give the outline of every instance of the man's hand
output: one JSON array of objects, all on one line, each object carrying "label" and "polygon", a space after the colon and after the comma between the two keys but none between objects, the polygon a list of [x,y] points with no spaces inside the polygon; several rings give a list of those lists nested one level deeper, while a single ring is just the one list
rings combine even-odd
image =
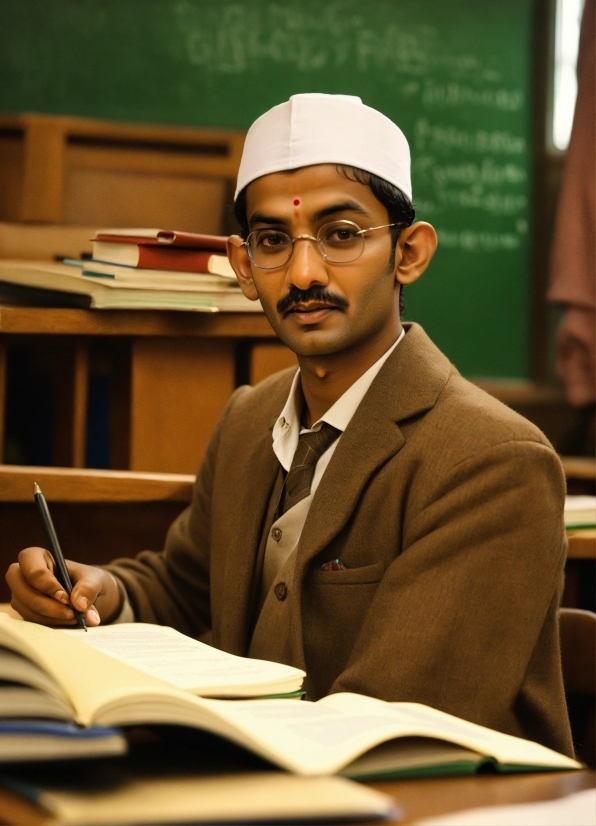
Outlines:
[{"label": "man's hand", "polygon": [[10,565],[6,575],[6,580],[12,592],[11,606],[26,620],[52,626],[76,626],[76,618],[71,605],[84,614],[88,626],[96,626],[117,616],[121,605],[121,597],[117,583],[111,575],[102,569],[66,560],[73,588],[70,598],[54,574],[54,561],[49,551],[35,546],[20,551],[17,562]]}]

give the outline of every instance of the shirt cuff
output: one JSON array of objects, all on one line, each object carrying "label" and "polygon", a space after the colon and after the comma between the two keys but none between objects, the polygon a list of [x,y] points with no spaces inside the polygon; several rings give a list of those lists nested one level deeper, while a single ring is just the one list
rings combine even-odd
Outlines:
[{"label": "shirt cuff", "polygon": [[136,619],[125,588],[121,580],[112,574],[110,572],[110,575],[116,584],[122,598],[122,606],[119,613],[109,624],[131,623],[136,621]]}]

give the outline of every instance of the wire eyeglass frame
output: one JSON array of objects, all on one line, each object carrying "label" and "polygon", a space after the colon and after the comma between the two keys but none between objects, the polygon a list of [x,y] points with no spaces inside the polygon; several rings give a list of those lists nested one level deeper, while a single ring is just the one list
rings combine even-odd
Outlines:
[{"label": "wire eyeglass frame", "polygon": [[[281,268],[287,265],[291,259],[296,241],[301,240],[307,240],[314,241],[322,258],[332,264],[345,264],[352,263],[360,257],[364,250],[365,233],[384,228],[389,228],[397,226],[405,226],[404,222],[398,222],[362,229],[354,222],[347,220],[338,220],[325,223],[319,229],[316,237],[308,234],[301,234],[294,237],[283,231],[266,228],[254,230],[249,233],[242,245],[246,247],[247,254],[253,266],[261,270],[268,271]],[[263,232],[269,232],[273,235],[282,236],[287,239],[290,243],[286,260],[269,267],[260,265],[255,261],[251,247],[251,238]],[[359,236],[362,240],[362,244],[357,248],[355,257],[338,261],[329,256],[323,236],[324,230],[335,226],[353,229],[354,236]]]}]

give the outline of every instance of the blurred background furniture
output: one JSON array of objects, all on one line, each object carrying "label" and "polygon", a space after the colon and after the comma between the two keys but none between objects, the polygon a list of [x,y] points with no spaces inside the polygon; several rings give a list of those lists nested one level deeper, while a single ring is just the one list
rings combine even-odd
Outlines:
[{"label": "blurred background furniture", "polygon": [[[156,312],[98,312],[70,309],[3,306],[0,284],[0,461],[22,464],[115,468],[171,472],[195,472],[219,414],[236,385],[256,382],[296,360],[277,340],[263,315]],[[32,259],[80,258],[91,251],[91,239],[97,227],[150,226],[219,234],[232,232],[236,224],[229,210],[244,138],[242,131],[140,125],[52,115],[0,115],[0,251],[0,257]]]},{"label": "blurred background furniture", "polygon": [[[252,313],[224,313],[210,314],[164,311],[98,311],[75,309],[0,306],[0,443],[4,440],[3,461],[22,464],[41,464],[80,467],[91,466],[162,472],[195,472],[218,417],[236,385],[256,382],[273,371],[296,363],[294,355],[278,343],[264,315]],[[6,443],[5,434],[14,441]]]},{"label": "blurred background furniture", "polygon": [[68,224],[99,227],[152,226],[218,234],[226,231],[225,204],[230,202],[244,140],[243,132],[119,123],[83,118],[36,114],[0,115],[0,220],[14,222]]},{"label": "blurred background furniture", "polygon": [[[583,608],[594,610],[596,606],[596,529],[567,530],[569,544],[563,605],[572,608]],[[596,458],[564,456],[561,458],[567,481],[567,490],[570,495],[594,495],[596,483]]]},{"label": "blurred background furniture", "polygon": [[595,710],[596,698],[596,612],[566,608],[560,610],[560,624],[561,650],[565,690],[577,756],[593,769],[596,764],[596,744],[595,740],[596,726]]},{"label": "blurred background furniture", "polygon": [[[146,473],[123,471],[82,470],[69,468],[23,467],[0,465],[0,568],[3,574],[10,563],[16,560],[19,550],[29,546],[47,547],[47,540],[40,518],[33,504],[33,482],[39,484],[49,504],[53,521],[65,556],[87,564],[102,564],[120,556],[132,556],[144,549],[161,550],[168,527],[176,517],[190,502],[194,475]],[[0,602],[9,600],[9,592],[3,577],[0,586]]]}]

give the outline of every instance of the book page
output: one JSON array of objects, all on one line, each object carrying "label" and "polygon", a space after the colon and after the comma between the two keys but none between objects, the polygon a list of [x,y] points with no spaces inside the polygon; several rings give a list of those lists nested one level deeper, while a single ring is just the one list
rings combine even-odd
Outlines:
[{"label": "book page", "polygon": [[43,670],[28,659],[17,653],[6,648],[0,648],[0,680],[23,684],[37,689],[64,701],[64,692],[56,682]]},{"label": "book page", "polygon": [[495,757],[501,764],[547,766],[563,768],[582,768],[581,764],[536,742],[513,736],[481,726],[419,703],[389,703],[355,694],[344,693],[329,696],[320,702],[327,706],[353,714],[357,713],[371,715],[375,708],[383,707],[402,728],[399,736],[426,736],[445,740],[488,756]]},{"label": "book page", "polygon": [[[0,614],[0,644],[25,656],[45,671],[63,690],[74,711],[73,719],[80,724],[87,726],[92,724],[97,713],[106,705],[117,708],[124,701],[145,696],[149,696],[184,707],[185,702],[195,705],[199,700],[167,683],[110,657],[75,638],[58,630],[29,622],[13,619],[4,614]],[[126,724],[126,719],[118,719],[116,724]]]},{"label": "book page", "polygon": [[361,780],[413,770],[420,772],[431,767],[443,767],[454,764],[469,765],[470,774],[483,758],[478,753],[444,741],[428,738],[403,737],[387,741],[368,751],[340,771],[343,776]]},{"label": "book page", "polygon": [[69,703],[63,699],[28,686],[8,684],[0,684],[0,697],[1,721],[12,718],[21,719],[39,718],[44,719],[56,719],[66,721],[71,721],[73,716],[73,710]]},{"label": "book page", "polygon": [[581,768],[581,764],[538,744],[484,728],[420,704],[408,703],[389,703],[361,695],[344,693],[331,695],[315,703],[286,700],[237,701],[222,708],[223,701],[204,700],[205,705],[215,713],[225,713],[225,719],[258,745],[262,756],[275,755],[272,759],[292,771],[310,774],[338,772],[362,754],[380,743],[393,738],[425,736],[454,743],[477,753],[493,757],[505,764],[555,767],[564,769]]},{"label": "book page", "polygon": [[300,689],[305,675],[303,671],[282,664],[232,655],[188,637],[168,627],[141,623],[131,623],[89,628],[87,633],[82,629],[62,631],[62,633],[75,637],[90,646],[132,666],[181,688],[203,696],[234,697],[245,697],[293,692]]}]

